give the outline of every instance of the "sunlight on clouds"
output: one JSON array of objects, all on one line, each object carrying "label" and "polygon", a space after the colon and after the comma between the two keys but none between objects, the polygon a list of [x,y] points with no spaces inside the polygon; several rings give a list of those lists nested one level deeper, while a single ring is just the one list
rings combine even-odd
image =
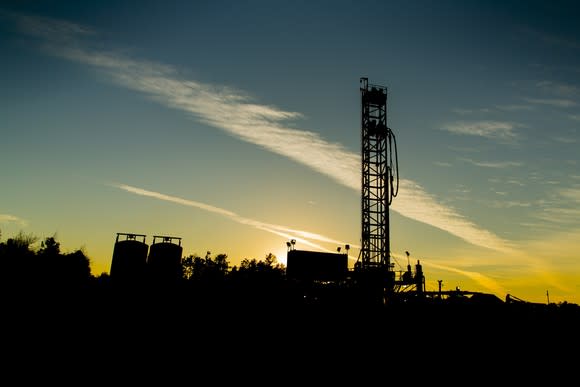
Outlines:
[{"label": "sunlight on clouds", "polygon": [[[238,223],[281,236],[288,240],[295,239],[307,245],[323,251],[331,251],[326,248],[312,242],[310,240],[334,244],[342,246],[347,243],[318,234],[302,230],[297,230],[285,226],[267,223],[241,216],[231,211],[203,203],[144,189],[123,184],[112,183],[107,185],[138,195],[149,197],[190,207],[196,208],[226,217]],[[355,248],[361,248],[357,245],[350,245]]]},{"label": "sunlight on clouds", "polygon": [[238,217],[235,213],[216,207],[202,203],[173,196],[166,195],[161,193],[150,191],[135,187],[123,184],[109,184],[112,186],[138,195],[152,197],[157,199],[171,202],[183,205],[197,208],[224,216],[229,217]]},{"label": "sunlight on clouds", "polygon": [[489,231],[481,229],[471,222],[460,215],[451,208],[441,205],[432,197],[417,183],[407,180],[402,180],[397,200],[393,202],[392,208],[408,217],[425,223],[441,229],[459,237],[472,244],[483,247],[499,251],[510,252],[512,248],[507,241],[505,241]]},{"label": "sunlight on clouds", "polygon": [[496,294],[507,294],[506,289],[495,280],[489,277],[477,272],[464,270],[444,265],[431,262],[424,262],[423,265],[453,272],[463,275],[471,279],[478,284],[484,288]]},{"label": "sunlight on clouds", "polygon": [[[361,177],[360,154],[349,151],[340,144],[328,142],[315,132],[295,129],[285,126],[285,121],[302,117],[301,113],[285,111],[273,106],[257,104],[245,93],[226,87],[220,87],[180,78],[173,67],[149,62],[130,59],[123,55],[93,49],[73,39],[76,34],[84,36],[86,28],[48,19],[35,19],[37,27],[31,26],[31,18],[21,25],[24,31],[44,39],[44,48],[53,55],[92,66],[109,74],[114,81],[130,89],[142,92],[162,104],[191,114],[207,124],[219,128],[240,139],[262,147],[274,153],[285,156],[327,176],[340,184],[360,192]],[[418,184],[410,180],[402,179],[400,194],[392,208],[402,215],[441,229],[477,246],[504,251],[509,249],[508,243],[489,231],[479,228],[452,209],[439,203]],[[459,123],[446,127],[450,132],[474,135],[503,140],[516,138],[514,130],[517,124],[506,122],[484,121],[473,123]],[[120,184],[119,188],[135,193],[215,212],[243,223],[242,218],[225,210],[199,203],[126,186]],[[272,232],[297,232],[273,225],[262,223],[263,228]],[[259,226],[246,219],[254,228]]]},{"label": "sunlight on clouds", "polygon": [[574,202],[578,205],[580,205],[580,188],[570,188],[566,189],[562,189],[559,191],[559,195],[566,199],[570,200]]},{"label": "sunlight on clouds", "polygon": [[[330,243],[340,246],[344,246],[347,243],[318,234],[302,230],[298,230],[280,225],[267,223],[248,218],[243,217],[233,212],[203,203],[168,195],[131,186],[124,184],[109,184],[110,186],[135,194],[204,210],[224,216],[238,223],[245,225],[280,236],[288,241],[294,239],[299,243],[326,252],[335,252],[311,241],[314,240],[319,242]],[[498,294],[502,294],[506,292],[496,281],[478,272],[463,270],[445,265],[428,262],[427,265],[453,272],[466,276],[485,288],[490,290]],[[401,255],[392,254],[394,259],[402,259]],[[469,230],[470,224],[466,221],[464,226]],[[360,249],[360,245],[351,245],[352,248]],[[498,243],[491,238],[486,242],[493,243]],[[479,243],[484,243],[486,240],[480,240]],[[353,257],[348,258],[352,260],[357,260]],[[429,199],[425,201],[429,204]]]},{"label": "sunlight on clouds", "polygon": [[[293,235],[291,239],[302,238],[306,239],[310,239],[322,242],[335,244],[338,246],[346,245],[347,243],[334,239],[315,233],[310,232],[306,231],[289,228],[285,226],[260,222],[252,219],[237,216],[231,218],[239,223],[252,226],[258,228],[263,229],[274,230],[278,232],[284,233],[288,235]],[[360,248],[360,246],[355,244],[350,244],[351,247],[356,248]]]},{"label": "sunlight on clouds", "polygon": [[326,252],[333,252],[328,249],[310,241],[306,239],[295,237],[293,235],[285,233],[272,229],[260,226],[255,226],[256,228],[282,237],[288,241],[294,239],[297,243],[306,245],[314,248],[321,251]]},{"label": "sunlight on clouds", "polygon": [[[524,259],[527,264],[539,277],[542,282],[541,285],[556,289],[563,293],[563,298],[570,300],[580,299],[573,285],[580,283],[578,276],[574,277],[574,273],[580,272],[580,261],[578,257],[577,245],[580,238],[580,226],[573,228],[568,228],[566,231],[554,232],[544,235],[543,239],[537,240],[523,241],[519,244],[523,247],[518,252],[517,256]],[[526,253],[532,251],[533,255]]]}]

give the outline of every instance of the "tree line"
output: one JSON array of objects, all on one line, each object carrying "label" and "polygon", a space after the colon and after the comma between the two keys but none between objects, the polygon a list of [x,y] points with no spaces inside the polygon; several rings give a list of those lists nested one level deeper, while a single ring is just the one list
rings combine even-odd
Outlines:
[{"label": "tree line", "polygon": [[[4,241],[0,240],[0,277],[2,285],[19,288],[30,288],[34,287],[57,288],[84,287],[98,285],[107,285],[110,281],[109,273],[102,273],[96,276],[91,271],[91,261],[83,249],[78,249],[72,252],[61,252],[61,245],[55,235],[47,237],[40,241],[40,247],[34,248],[40,238],[30,234],[26,234],[21,231],[16,235]],[[251,281],[260,283],[282,281],[285,275],[285,266],[277,262],[276,256],[269,252],[263,260],[251,259],[243,259],[239,265],[232,266],[228,259],[228,255],[224,253],[219,254],[214,257],[208,252],[204,257],[194,254],[182,258],[181,262],[179,283],[197,283],[201,284],[222,283],[227,280],[236,282]]]},{"label": "tree line", "polygon": [[[164,303],[169,299],[195,305],[276,305],[281,306],[315,304],[348,306],[365,304],[378,305],[366,292],[370,290],[363,282],[326,283],[299,281],[287,277],[285,266],[277,262],[276,256],[270,252],[262,259],[243,259],[238,266],[230,264],[227,254],[222,253],[212,257],[209,252],[204,256],[193,254],[181,258],[178,276],[170,281],[155,281],[153,277],[144,277],[143,281],[126,283],[114,281],[108,273],[102,273],[96,276],[91,273],[91,261],[83,249],[78,249],[71,252],[62,252],[60,243],[55,236],[45,237],[37,248],[38,237],[20,232],[15,236],[4,241],[0,237],[0,290],[11,299],[16,299],[25,294],[42,299],[46,298],[76,300],[80,297],[92,297],[92,301],[102,301],[124,305],[118,295],[135,295],[146,303],[160,294]],[[578,305],[565,303],[542,305],[522,304],[498,306],[511,311],[539,311],[543,313],[555,309],[580,314]],[[463,305],[472,304],[480,308],[482,304],[463,297],[455,297],[446,302],[447,307],[461,307],[464,312]]]},{"label": "tree line", "polygon": [[2,285],[19,288],[42,287],[52,287],[59,288],[72,286],[77,287],[86,285],[92,277],[89,259],[84,251],[80,249],[67,253],[61,251],[60,245],[55,236],[48,237],[41,241],[39,248],[33,248],[40,238],[21,232],[5,241],[0,242],[0,273]]}]

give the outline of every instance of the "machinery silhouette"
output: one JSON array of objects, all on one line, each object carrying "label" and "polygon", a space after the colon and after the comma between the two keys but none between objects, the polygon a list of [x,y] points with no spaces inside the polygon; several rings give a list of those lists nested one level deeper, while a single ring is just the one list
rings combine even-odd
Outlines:
[{"label": "machinery silhouette", "polygon": [[352,271],[347,268],[348,246],[346,254],[336,253],[326,253],[296,250],[293,243],[288,243],[287,266],[288,277],[302,281],[310,281],[310,290],[314,282],[322,286],[330,281],[345,287],[357,289],[365,299],[375,302],[384,303],[404,295],[423,296],[425,292],[425,280],[422,268],[418,260],[414,272],[409,262],[406,271],[394,271],[394,264],[391,260],[390,241],[389,207],[398,193],[399,180],[397,146],[394,132],[387,126],[387,87],[369,84],[368,79],[363,77],[360,81],[361,105],[361,151],[362,164],[361,205],[361,240],[362,244],[358,259]]},{"label": "machinery silhouette", "polygon": [[[460,290],[442,291],[440,280],[438,291],[426,291],[425,278],[419,259],[412,267],[409,252],[405,252],[407,260],[406,270],[395,270],[395,263],[390,248],[390,231],[389,208],[399,191],[399,171],[396,136],[387,123],[388,114],[387,109],[388,91],[386,87],[369,83],[368,78],[364,77],[360,81],[361,114],[360,119],[361,141],[361,246],[357,260],[352,269],[348,267],[349,252],[350,246],[338,247],[337,253],[301,250],[297,250],[295,238],[287,242],[286,279],[303,291],[305,300],[317,300],[324,294],[347,294],[358,301],[380,304],[413,300],[458,298],[490,299],[487,294]],[[110,274],[113,282],[132,284],[144,281],[166,284],[180,280],[183,275],[181,238],[155,235],[151,247],[146,244],[146,236],[142,234],[117,233]],[[518,298],[508,295],[506,303],[523,302]]]},{"label": "machinery silhouette", "polygon": [[[391,257],[389,233],[389,207],[398,193],[399,180],[397,146],[394,132],[387,126],[387,87],[369,84],[368,78],[360,78],[361,106],[362,159],[361,212],[362,245],[358,259],[352,271],[348,270],[348,254],[350,246],[339,247],[337,253],[295,250],[296,239],[288,242],[286,277],[307,289],[310,294],[323,287],[332,286],[350,290],[355,289],[365,299],[383,303],[403,293],[421,295],[425,292],[423,271],[419,261],[413,269],[408,261],[407,271],[395,271]],[[146,235],[117,233],[111,269],[111,279],[118,282],[134,282],[144,278],[158,282],[175,281],[181,277],[181,238],[154,235],[153,244],[149,247],[145,242]]]},{"label": "machinery silhouette", "polygon": [[135,285],[146,280],[164,283],[174,282],[182,277],[181,259],[183,250],[180,237],[154,235],[151,247],[146,244],[146,235],[142,234],[122,233],[117,233],[110,272],[111,278],[117,284]]}]

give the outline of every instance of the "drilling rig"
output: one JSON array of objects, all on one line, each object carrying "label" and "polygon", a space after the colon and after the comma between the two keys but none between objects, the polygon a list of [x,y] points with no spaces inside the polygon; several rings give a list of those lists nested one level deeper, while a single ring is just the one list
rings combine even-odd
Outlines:
[{"label": "drilling rig", "polygon": [[369,84],[368,78],[360,78],[361,104],[361,131],[362,135],[361,148],[362,161],[361,230],[361,247],[358,259],[353,270],[349,272],[347,268],[348,256],[343,254],[323,253],[295,250],[293,242],[288,242],[287,275],[291,278],[314,285],[327,286],[330,281],[358,292],[360,301],[375,304],[383,304],[402,295],[415,294],[424,295],[424,278],[422,268],[418,261],[413,272],[409,260],[406,271],[395,271],[391,257],[389,233],[389,207],[398,193],[399,183],[397,145],[394,133],[387,125],[387,87]]},{"label": "drilling rig", "polygon": [[418,262],[415,273],[411,272],[410,264],[407,267],[407,271],[398,276],[391,261],[389,219],[389,207],[398,193],[399,183],[397,145],[394,133],[387,125],[387,87],[369,84],[368,78],[360,78],[361,104],[361,124],[362,184],[361,207],[362,222],[361,227],[361,248],[354,272],[354,277],[367,298],[375,301],[384,302],[392,299],[398,290],[412,286],[418,292],[422,292],[424,288],[422,269]]}]

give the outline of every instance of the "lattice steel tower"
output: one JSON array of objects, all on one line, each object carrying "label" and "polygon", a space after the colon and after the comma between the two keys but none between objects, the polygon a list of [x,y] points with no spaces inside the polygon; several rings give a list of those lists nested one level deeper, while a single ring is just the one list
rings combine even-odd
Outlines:
[{"label": "lattice steel tower", "polygon": [[358,264],[363,271],[370,271],[375,269],[386,272],[392,269],[390,262],[389,216],[389,207],[393,199],[398,194],[398,162],[395,136],[387,124],[387,88],[382,86],[370,85],[367,78],[360,78],[361,104],[362,158],[362,246]]}]

